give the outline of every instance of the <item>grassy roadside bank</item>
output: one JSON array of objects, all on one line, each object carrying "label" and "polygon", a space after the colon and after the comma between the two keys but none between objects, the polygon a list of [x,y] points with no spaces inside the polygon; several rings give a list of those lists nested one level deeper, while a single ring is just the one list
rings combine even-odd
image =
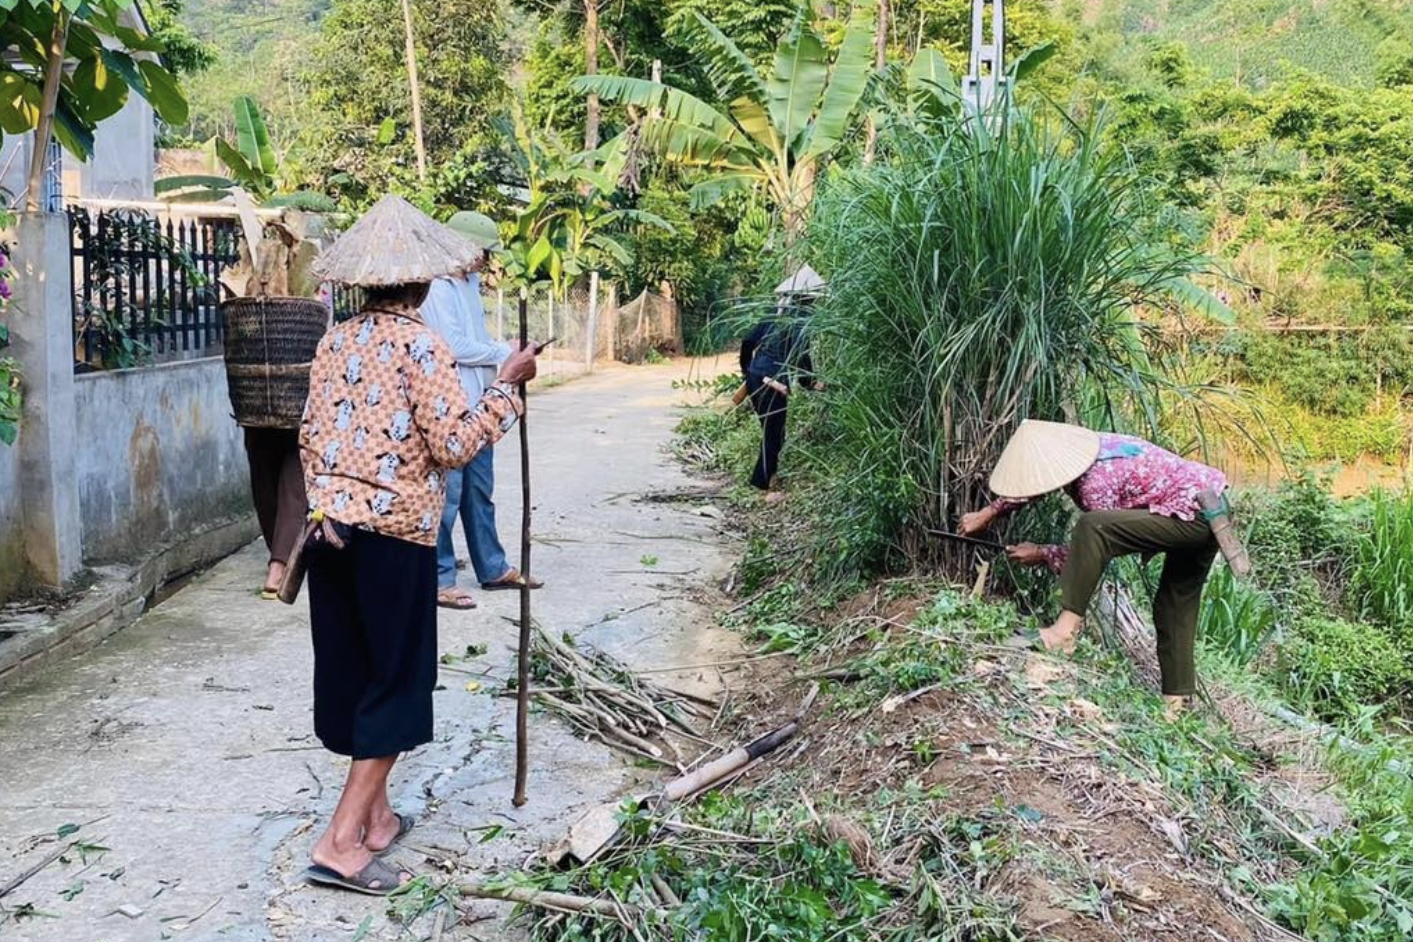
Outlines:
[{"label": "grassy roadside bank", "polygon": [[[628,928],[611,921],[554,914],[534,921],[538,939],[1061,940],[1237,939],[1396,940],[1413,931],[1413,789],[1404,770],[1413,750],[1395,714],[1376,711],[1359,685],[1369,650],[1352,650],[1340,665],[1309,661],[1330,653],[1311,638],[1331,635],[1330,650],[1368,632],[1303,628],[1313,610],[1327,617],[1379,593],[1346,588],[1338,600],[1326,594],[1353,580],[1347,562],[1391,542],[1378,536],[1402,518],[1392,505],[1340,509],[1311,482],[1256,496],[1265,532],[1247,534],[1285,592],[1243,598],[1244,588],[1217,580],[1204,613],[1203,671],[1212,697],[1197,713],[1170,723],[1124,658],[1091,636],[1074,662],[1011,650],[1000,643],[1045,610],[1024,598],[1008,602],[911,574],[869,583],[830,581],[808,565],[812,515],[843,512],[811,500],[810,481],[797,478],[788,504],[768,509],[741,494],[736,508],[750,538],[735,584],[744,603],[727,618],[770,658],[737,678],[723,738],[747,739],[793,711],[812,682],[822,694],[796,740],[728,788],[658,818],[629,813],[632,837],[588,867],[544,877],[545,886],[657,908],[672,898],[671,916]],[[749,423],[715,409],[692,415],[682,427],[678,451],[702,469],[736,473],[755,448]],[[1329,746],[1319,727],[1301,730],[1271,717],[1280,707],[1331,719],[1358,745],[1354,751]]]}]

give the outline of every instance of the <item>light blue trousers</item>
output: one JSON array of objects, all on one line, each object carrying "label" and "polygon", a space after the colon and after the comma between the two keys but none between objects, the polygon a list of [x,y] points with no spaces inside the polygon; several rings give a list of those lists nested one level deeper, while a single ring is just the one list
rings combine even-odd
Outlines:
[{"label": "light blue trousers", "polygon": [[492,447],[487,446],[463,469],[450,472],[447,477],[446,502],[440,524],[437,543],[438,583],[440,589],[457,585],[456,561],[453,534],[458,515],[462,522],[468,545],[471,563],[478,581],[483,584],[495,581],[505,576],[511,568],[497,532],[493,495],[494,487],[494,456]]}]

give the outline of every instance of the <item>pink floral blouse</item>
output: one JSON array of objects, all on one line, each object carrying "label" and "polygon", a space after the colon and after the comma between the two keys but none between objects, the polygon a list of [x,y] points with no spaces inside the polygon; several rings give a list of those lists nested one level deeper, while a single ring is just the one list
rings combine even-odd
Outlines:
[{"label": "pink floral blouse", "polygon": [[[1188,521],[1195,520],[1201,510],[1196,497],[1204,489],[1222,493],[1230,486],[1223,473],[1217,469],[1181,457],[1136,437],[1105,433],[1101,435],[1100,454],[1094,465],[1065,489],[1082,511],[1123,510],[1147,510],[1152,513]],[[1061,570],[1067,557],[1067,547],[1052,545],[1043,548],[1050,568],[1057,572]],[[1031,501],[998,499],[990,506],[1000,514],[1007,514],[1026,505]]]}]

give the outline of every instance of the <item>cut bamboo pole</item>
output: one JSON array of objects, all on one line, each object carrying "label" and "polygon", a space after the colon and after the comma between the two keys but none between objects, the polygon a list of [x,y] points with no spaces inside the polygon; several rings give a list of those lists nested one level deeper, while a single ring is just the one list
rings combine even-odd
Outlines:
[{"label": "cut bamboo pole", "polygon": [[[520,382],[519,393],[525,413],[521,416],[519,429],[521,449],[522,507],[520,614],[517,670],[518,674],[516,727],[516,769],[513,805],[520,808],[527,802],[528,756],[528,725],[530,681],[530,646],[532,625],[531,606],[531,535],[532,513],[528,429],[527,383]],[[519,304],[521,350],[528,347],[528,302],[526,290],[521,288]]]}]

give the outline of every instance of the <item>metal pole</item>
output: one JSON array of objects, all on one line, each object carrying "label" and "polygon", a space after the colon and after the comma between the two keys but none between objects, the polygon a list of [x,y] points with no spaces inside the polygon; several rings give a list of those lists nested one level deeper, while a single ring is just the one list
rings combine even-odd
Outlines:
[{"label": "metal pole", "polygon": [[[526,410],[519,423],[522,488],[522,526],[520,570],[521,574],[518,661],[516,736],[516,771],[513,803],[515,807],[522,807],[528,800],[526,793],[528,773],[528,725],[530,682],[530,646],[532,625],[530,580],[531,566],[531,532],[532,512],[529,453],[527,384],[521,381],[518,392]],[[522,350],[528,345],[528,298],[526,289],[521,288],[519,303],[519,331]]]},{"label": "metal pole", "polygon": [[504,321],[504,292],[503,288],[497,288],[497,304],[496,308],[497,326],[497,339],[503,342],[505,338]]},{"label": "metal pole", "polygon": [[586,371],[591,373],[594,369],[596,340],[596,332],[598,305],[599,274],[596,269],[590,273],[590,284],[589,307],[586,352]]}]

